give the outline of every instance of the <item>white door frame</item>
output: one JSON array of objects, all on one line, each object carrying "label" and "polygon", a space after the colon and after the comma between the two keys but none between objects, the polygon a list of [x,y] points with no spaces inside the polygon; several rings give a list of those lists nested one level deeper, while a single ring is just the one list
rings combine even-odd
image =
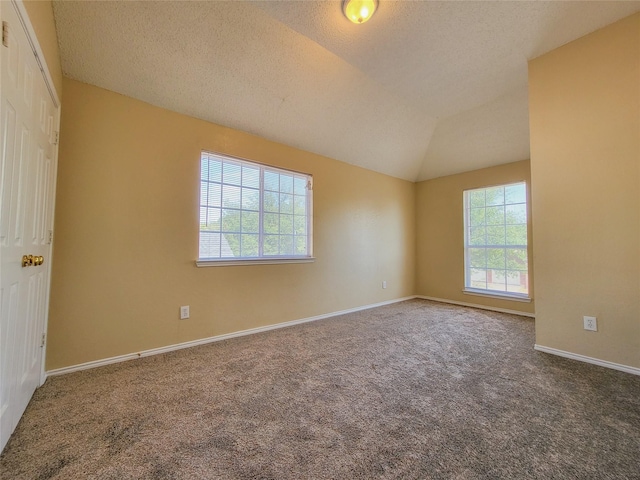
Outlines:
[{"label": "white door frame", "polygon": [[[9,2],[4,3],[3,8],[15,8],[16,11],[31,47],[34,55],[52,99],[54,105],[57,109],[57,113],[54,120],[54,130],[59,132],[61,108],[60,100],[43,52],[38,41],[36,33],[30,20],[25,6],[23,0],[12,0]],[[51,284],[51,276],[53,264],[53,258],[52,254],[55,235],[53,235],[52,241],[49,245],[49,255],[50,263],[47,281],[45,300],[45,308],[44,329],[45,339],[41,359],[40,387],[44,383],[47,377],[45,368],[47,343],[49,308]],[[54,178],[52,186],[52,197],[51,204],[53,223],[55,226],[55,206],[57,178],[58,145],[54,145],[54,152],[52,160],[54,172]]]}]

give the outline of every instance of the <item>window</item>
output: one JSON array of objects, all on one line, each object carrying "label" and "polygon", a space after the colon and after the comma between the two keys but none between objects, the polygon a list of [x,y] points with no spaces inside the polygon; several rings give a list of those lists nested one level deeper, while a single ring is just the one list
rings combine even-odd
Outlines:
[{"label": "window", "polygon": [[526,182],[464,191],[465,247],[465,291],[472,293],[481,293],[528,299],[529,287],[528,271]]},{"label": "window", "polygon": [[312,259],[312,176],[267,166],[212,153],[202,152],[201,159],[200,224],[198,266],[241,262],[270,263]]}]

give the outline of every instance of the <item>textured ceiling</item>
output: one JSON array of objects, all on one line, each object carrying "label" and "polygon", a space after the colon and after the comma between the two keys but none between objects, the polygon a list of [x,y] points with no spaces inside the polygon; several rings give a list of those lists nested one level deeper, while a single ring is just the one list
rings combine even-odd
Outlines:
[{"label": "textured ceiling", "polygon": [[64,73],[69,77],[195,117],[256,134],[269,139],[411,181],[421,180],[529,158],[527,83],[527,60],[640,10],[640,1],[380,1],[380,9],[367,24],[353,25],[341,14],[340,1],[308,1],[210,1],[206,2],[56,1],[54,9]]}]

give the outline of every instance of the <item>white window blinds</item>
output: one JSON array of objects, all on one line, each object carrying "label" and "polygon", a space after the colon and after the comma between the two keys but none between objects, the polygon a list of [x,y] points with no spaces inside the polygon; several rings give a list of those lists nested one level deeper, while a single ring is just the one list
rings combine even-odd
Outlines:
[{"label": "white window blinds", "polygon": [[309,175],[254,163],[204,151],[201,156],[200,223],[199,260],[218,260],[311,257],[312,243],[312,177]]}]

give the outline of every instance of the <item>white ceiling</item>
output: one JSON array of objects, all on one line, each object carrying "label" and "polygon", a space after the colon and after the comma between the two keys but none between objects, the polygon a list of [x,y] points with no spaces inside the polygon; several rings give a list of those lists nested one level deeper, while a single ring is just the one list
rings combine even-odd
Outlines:
[{"label": "white ceiling", "polygon": [[529,158],[527,83],[526,61],[640,10],[640,1],[380,1],[379,10],[367,24],[353,25],[341,13],[341,1],[77,1],[54,1],[54,10],[64,75],[194,117],[256,134],[269,139],[411,181],[422,180]]}]

